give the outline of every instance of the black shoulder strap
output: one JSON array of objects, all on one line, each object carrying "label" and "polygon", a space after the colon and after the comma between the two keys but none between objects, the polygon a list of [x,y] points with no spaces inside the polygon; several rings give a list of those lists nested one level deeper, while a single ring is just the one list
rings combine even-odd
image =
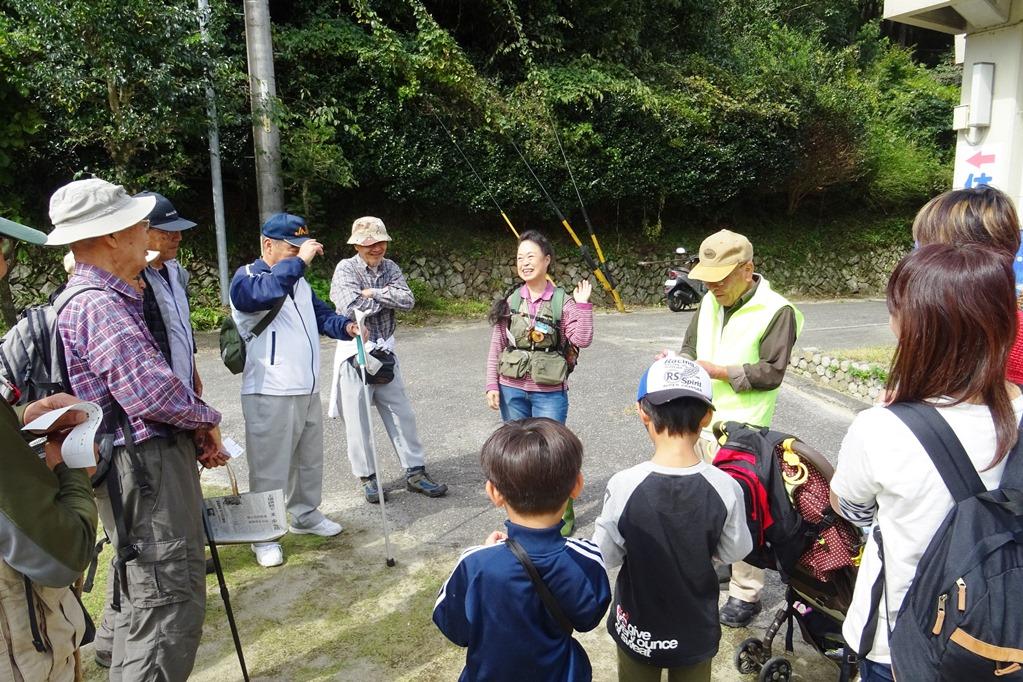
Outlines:
[{"label": "black shoulder strap", "polygon": [[924,448],[956,503],[985,492],[986,488],[957,436],[935,407],[924,403],[896,403],[888,407],[914,434]]},{"label": "black shoulder strap", "polygon": [[252,328],[251,335],[252,338],[258,337],[271,324],[282,308],[287,296],[284,296],[279,299],[264,317]]},{"label": "black shoulder strap", "polygon": [[505,540],[505,544],[517,558],[534,584],[540,597],[548,611],[566,635],[570,636],[574,633],[574,628],[549,588],[544,582],[524,549],[518,542],[509,537]]}]

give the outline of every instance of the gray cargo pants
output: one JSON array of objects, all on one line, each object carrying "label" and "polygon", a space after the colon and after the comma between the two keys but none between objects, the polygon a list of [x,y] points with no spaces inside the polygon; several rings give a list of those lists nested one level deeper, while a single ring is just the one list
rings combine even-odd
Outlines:
[{"label": "gray cargo pants", "polygon": [[[152,493],[142,495],[123,447],[114,449],[130,543],[138,545],[140,556],[126,565],[127,585],[121,585],[121,611],[114,616],[114,636],[110,680],[173,682],[186,680],[192,670],[205,616],[205,538],[202,523],[202,497],[196,465],[196,452],[191,433],[180,433],[169,438],[152,439],[136,446],[137,455],[145,469]],[[95,488],[100,516],[115,548],[121,544],[105,484]]]},{"label": "gray cargo pants", "polygon": [[322,407],[318,393],[293,396],[281,396],[258,394],[242,394],[241,399],[244,420],[249,476],[249,491],[264,492],[279,489],[284,491],[292,525],[299,528],[312,528],[325,518],[319,509],[322,499],[323,469],[323,438]]}]

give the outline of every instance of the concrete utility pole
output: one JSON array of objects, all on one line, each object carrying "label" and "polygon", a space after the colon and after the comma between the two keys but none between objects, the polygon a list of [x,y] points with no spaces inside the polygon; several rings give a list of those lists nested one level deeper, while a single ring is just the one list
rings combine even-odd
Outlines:
[{"label": "concrete utility pole", "polygon": [[[226,306],[229,302],[229,290],[225,211],[224,207],[218,122],[215,95],[212,84],[212,80],[208,80],[206,87],[209,149],[218,260],[218,267],[221,303]],[[209,43],[208,27],[210,15],[208,0],[198,0],[200,30],[204,43]]]},{"label": "concrete utility pole", "polygon": [[[956,189],[990,185],[1002,190],[1012,198],[1018,210],[1023,209],[1023,119],[1019,115],[1023,90],[1023,0],[885,0],[884,19],[955,35],[955,61],[963,66],[961,102],[951,113],[951,128],[957,132],[957,140],[953,184]],[[1015,259],[1017,294],[1023,294],[1023,249]]]},{"label": "concrete utility pole", "polygon": [[244,10],[251,105],[252,112],[258,201],[260,221],[265,221],[270,215],[283,211],[283,192],[281,178],[280,134],[272,110],[276,93],[271,32],[268,0],[244,0]]}]

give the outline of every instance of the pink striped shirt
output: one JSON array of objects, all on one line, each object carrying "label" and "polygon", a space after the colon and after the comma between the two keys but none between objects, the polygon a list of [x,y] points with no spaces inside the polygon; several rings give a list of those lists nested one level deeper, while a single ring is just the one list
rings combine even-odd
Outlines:
[{"label": "pink striped shirt", "polygon": [[[488,356],[486,375],[486,391],[496,391],[500,385],[533,392],[555,392],[567,389],[567,383],[556,385],[540,385],[535,383],[529,375],[521,379],[516,379],[499,375],[498,370],[500,353],[508,346],[507,323],[500,323],[493,326]],[[591,303],[577,303],[567,291],[559,331],[573,344],[581,348],[589,347],[593,337],[593,307]],[[548,282],[547,288],[535,302],[524,284],[520,291],[521,296],[530,304],[530,311],[534,312],[540,300],[550,300],[555,288]]]}]

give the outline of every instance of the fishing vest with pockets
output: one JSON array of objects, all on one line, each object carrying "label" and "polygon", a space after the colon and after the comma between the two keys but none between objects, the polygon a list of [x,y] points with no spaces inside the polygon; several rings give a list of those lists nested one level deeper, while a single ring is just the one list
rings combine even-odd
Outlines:
[{"label": "fishing vest with pockets", "polygon": [[565,290],[557,286],[550,301],[541,301],[534,320],[552,329],[551,333],[545,333],[540,342],[529,338],[534,318],[529,312],[529,302],[522,297],[518,288],[507,299],[510,312],[508,332],[513,340],[501,354],[499,364],[499,374],[510,378],[521,379],[529,375],[537,385],[558,385],[564,383],[569,373],[569,363],[563,351],[561,340],[560,323],[564,305]]},{"label": "fishing vest with pockets", "polygon": [[[897,680],[971,681],[976,680],[1023,680],[1023,508],[1023,441],[1019,440],[1008,454],[999,487],[988,492],[955,432],[933,406],[922,403],[898,403],[887,407],[916,435],[953,498],[954,505],[933,536],[918,563],[916,573],[904,597],[893,628],[887,630],[893,670]],[[874,526],[873,535],[882,567],[871,589],[871,606],[859,646],[859,654],[867,657],[875,641],[879,610],[885,595],[884,547],[879,526]]]},{"label": "fishing vest with pockets", "polygon": [[[781,307],[790,306],[795,313],[797,338],[802,329],[804,319],[802,313],[771,288],[767,278],[761,278],[751,299],[734,312],[724,325],[724,310],[711,292],[705,295],[700,305],[697,338],[697,358],[725,366],[754,364],[760,361],[760,343],[765,331]],[[734,421],[761,426],[770,426],[773,416],[780,387],[770,390],[734,391],[728,381],[713,379],[712,384],[715,419]]]}]

